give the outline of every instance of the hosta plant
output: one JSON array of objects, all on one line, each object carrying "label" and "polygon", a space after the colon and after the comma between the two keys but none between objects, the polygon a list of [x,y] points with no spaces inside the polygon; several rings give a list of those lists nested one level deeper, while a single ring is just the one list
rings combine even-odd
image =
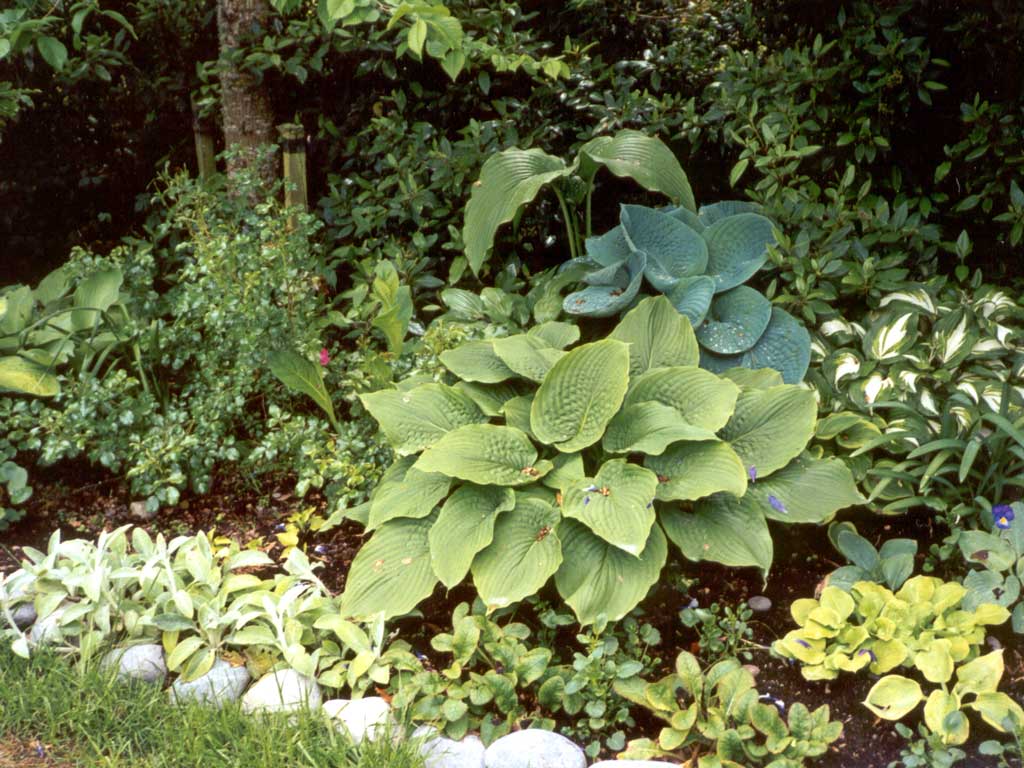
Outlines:
[{"label": "hosta plant", "polygon": [[963,530],[953,534],[963,558],[973,566],[962,581],[968,592],[964,599],[964,607],[969,611],[984,603],[993,603],[1010,609],[1013,631],[1024,634],[1024,601],[1020,600],[1024,578],[1024,503],[1016,502],[1011,505],[995,505],[986,516],[992,520],[991,530]]},{"label": "hosta plant", "polygon": [[605,317],[618,314],[633,305],[644,283],[667,297],[674,307],[692,322],[701,350],[701,366],[719,372],[738,366],[750,368],[772,368],[780,372],[785,383],[801,382],[810,361],[811,347],[809,332],[794,318],[746,283],[765,263],[774,240],[772,222],[755,212],[756,208],[743,202],[728,201],[702,207],[696,212],[686,207],[659,210],[639,205],[621,205],[620,224],[599,237],[587,238],[585,258],[576,261],[586,269],[582,280],[589,286],[570,294],[564,301],[565,312],[576,316]]},{"label": "hosta plant", "polygon": [[899,589],[913,573],[918,544],[915,539],[897,538],[886,540],[878,550],[866,539],[858,534],[855,526],[847,521],[831,524],[828,529],[828,537],[835,548],[851,564],[841,567],[829,574],[828,583],[849,592],[855,583],[863,581],[872,581],[888,585],[890,589]]},{"label": "hosta plant", "polygon": [[[863,704],[881,719],[900,720],[924,702],[924,719],[930,730],[941,735],[947,744],[964,744],[970,733],[965,709],[977,712],[990,725],[1000,730],[1008,713],[1024,717],[1019,705],[997,688],[1003,673],[1002,649],[980,656],[988,625],[1003,624],[1010,615],[1004,607],[986,603],[967,611],[963,605],[967,591],[961,584],[919,575],[908,580],[896,594],[874,582],[857,582],[849,593],[835,586],[825,587],[819,600],[803,598],[794,602],[790,610],[799,627],[772,645],[775,653],[801,662],[803,676],[810,680],[832,680],[844,672],[867,670],[882,677],[870,690]],[[935,687],[926,695],[917,679],[893,672],[902,668],[915,672]]]},{"label": "hosta plant", "polygon": [[719,661],[704,672],[693,654],[683,652],[677,657],[674,672],[652,683],[636,677],[618,682],[615,687],[620,695],[648,709],[666,723],[656,740],[644,739],[631,741],[622,757],[653,761],[665,757],[686,757],[687,764],[703,768],[744,768],[764,765],[773,768],[800,768],[806,760],[821,756],[842,734],[842,723],[830,720],[829,706],[824,705],[812,712],[799,702],[792,705],[785,721],[773,704],[762,703],[752,674],[734,659]]},{"label": "hosta plant", "polygon": [[488,609],[505,607],[537,592],[550,578],[582,624],[619,619],[635,606],[658,579],[671,540],[689,559],[770,569],[773,546],[767,522],[822,523],[839,509],[862,501],[849,471],[839,459],[821,459],[804,451],[815,426],[817,407],[810,390],[783,383],[776,371],[733,369],[720,376],[698,367],[698,345],[688,320],[663,297],[645,299],[623,319],[606,339],[574,347],[580,330],[557,321],[502,339],[473,341],[441,354],[441,359],[457,380],[455,384],[404,382],[396,388],[360,396],[368,411],[377,419],[397,458],[362,509],[350,515],[363,519],[373,534],[354,560],[341,601],[345,614],[362,617],[383,610],[389,617],[408,613],[441,582],[450,589],[470,576]]}]

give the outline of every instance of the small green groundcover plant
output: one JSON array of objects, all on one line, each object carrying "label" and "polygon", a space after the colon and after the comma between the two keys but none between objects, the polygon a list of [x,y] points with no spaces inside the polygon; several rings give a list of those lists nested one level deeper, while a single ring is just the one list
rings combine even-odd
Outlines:
[{"label": "small green groundcover plant", "polygon": [[[802,675],[809,680],[832,680],[842,672],[856,672],[865,668],[882,677],[870,690],[863,704],[877,716],[889,720],[900,720],[924,702],[924,722],[933,733],[940,734],[945,744],[964,744],[970,735],[966,709],[978,713],[986,723],[1003,732],[1010,730],[1009,722],[1024,723],[1024,710],[1005,693],[997,691],[1004,669],[1002,649],[980,656],[986,626],[1006,623],[1010,613],[1004,607],[986,603],[968,611],[961,606],[968,591],[958,582],[944,582],[936,577],[919,576],[909,579],[897,593],[871,581],[856,582],[849,593],[835,586],[825,587],[819,599],[801,599],[794,602],[790,610],[799,627],[773,644],[773,651],[802,663]],[[935,687],[926,695],[918,680],[891,672],[899,668],[914,670]]]},{"label": "small green groundcover plant", "polygon": [[578,327],[553,321],[502,339],[473,341],[441,354],[441,360],[457,379],[455,385],[407,380],[396,388],[360,396],[398,457],[364,506],[348,514],[364,521],[373,534],[354,560],[341,603],[346,616],[403,615],[432,593],[439,580],[450,589],[471,575],[477,591],[490,610],[504,607],[535,594],[550,578],[582,624],[619,619],[636,606],[660,576],[670,539],[688,558],[770,570],[773,542],[766,522],[822,523],[839,509],[862,501],[849,471],[840,459],[823,459],[804,451],[816,422],[816,402],[809,389],[784,384],[775,370],[732,369],[721,376],[698,367],[699,349],[689,321],[663,297],[651,297],[629,312],[607,338],[565,351],[579,339]]},{"label": "small green groundcover plant", "polygon": [[625,698],[648,709],[666,723],[657,740],[643,739],[631,741],[621,757],[642,760],[688,755],[691,759],[686,764],[706,768],[740,768],[765,765],[774,768],[800,768],[806,760],[820,756],[842,735],[842,723],[830,720],[829,706],[824,705],[812,712],[799,702],[792,705],[785,721],[774,705],[760,702],[753,675],[735,659],[720,660],[703,673],[693,654],[683,652],[678,655],[673,672],[654,683],[635,677],[616,682],[615,690]]}]

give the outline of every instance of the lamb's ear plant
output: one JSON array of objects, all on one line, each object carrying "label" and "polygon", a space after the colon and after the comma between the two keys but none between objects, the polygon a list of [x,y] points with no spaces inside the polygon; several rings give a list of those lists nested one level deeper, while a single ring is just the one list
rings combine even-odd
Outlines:
[{"label": "lamb's ear plant", "polygon": [[683,651],[677,658],[673,672],[654,682],[635,677],[617,682],[614,687],[621,696],[649,710],[665,723],[657,739],[632,740],[621,757],[640,760],[655,760],[686,755],[701,768],[739,768],[743,766],[802,766],[808,760],[821,756],[842,735],[842,722],[831,721],[828,704],[811,712],[799,701],[792,705],[785,721],[774,704],[762,703],[752,674],[734,659],[721,660],[703,672],[695,656]]},{"label": "lamb's ear plant", "polygon": [[439,581],[450,589],[470,577],[489,610],[505,607],[537,592],[550,578],[582,624],[619,619],[636,606],[659,577],[670,540],[687,558],[769,570],[773,554],[768,522],[826,523],[839,509],[862,501],[847,467],[838,459],[822,459],[805,452],[818,412],[811,391],[783,383],[776,371],[733,369],[720,376],[698,367],[699,349],[689,321],[663,297],[653,297],[629,312],[606,339],[576,346],[579,329],[564,323],[545,323],[525,333],[494,340],[473,341],[442,354],[441,360],[457,379],[456,384],[406,382],[393,389],[361,395],[364,406],[378,421],[397,457],[365,506],[348,514],[363,520],[373,534],[354,560],[340,605],[347,616],[403,615],[432,593]]}]

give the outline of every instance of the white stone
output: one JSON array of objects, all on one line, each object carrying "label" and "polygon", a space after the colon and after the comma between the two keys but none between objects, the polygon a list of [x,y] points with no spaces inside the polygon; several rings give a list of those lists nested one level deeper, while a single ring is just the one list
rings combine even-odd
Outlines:
[{"label": "white stone", "polygon": [[527,729],[504,736],[495,741],[485,750],[485,768],[586,768],[587,762],[583,750],[568,739],[558,734],[540,729]]},{"label": "white stone", "polygon": [[680,768],[677,764],[660,761],[634,760],[617,760],[613,761],[601,761],[592,765],[591,768]]},{"label": "white stone", "polygon": [[295,711],[307,707],[311,710],[319,710],[322,699],[320,688],[316,681],[291,669],[287,669],[264,675],[246,692],[242,699],[242,710],[248,714],[264,712],[286,712]]},{"label": "white stone", "polygon": [[[423,742],[420,748],[420,753],[425,759],[425,768],[484,768],[484,762],[485,748],[481,740],[476,736],[471,735],[466,737],[461,741],[455,741],[446,737],[436,735],[436,729],[430,729],[435,735]],[[428,733],[423,727],[414,732],[414,737]]]},{"label": "white stone", "polygon": [[228,702],[233,702],[239,700],[252,678],[245,666],[233,666],[223,659],[217,659],[209,672],[193,681],[185,682],[179,678],[169,690],[170,700],[181,702],[192,701],[210,704],[219,708]]},{"label": "white stone", "polygon": [[167,671],[162,645],[156,644],[146,644],[114,649],[105,654],[101,661],[101,669],[107,669],[116,666],[118,678],[122,680],[136,680],[149,683],[161,683],[166,679]]},{"label": "white stone", "polygon": [[348,735],[356,746],[366,739],[373,740],[386,734],[390,723],[390,705],[381,697],[367,697],[360,699],[336,699],[323,703],[323,710],[329,719],[333,720],[338,730]]},{"label": "white stone", "polygon": [[129,508],[130,517],[141,522],[147,522],[152,520],[158,515],[158,509],[149,509],[145,501],[135,501],[130,503]]}]

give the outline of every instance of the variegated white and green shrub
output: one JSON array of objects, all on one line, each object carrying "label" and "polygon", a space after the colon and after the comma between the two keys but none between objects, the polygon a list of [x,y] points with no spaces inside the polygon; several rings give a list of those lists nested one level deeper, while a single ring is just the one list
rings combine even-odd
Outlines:
[{"label": "variegated white and green shrub", "polygon": [[553,321],[502,339],[473,341],[443,354],[441,360],[458,380],[454,385],[405,381],[396,388],[360,396],[398,457],[366,504],[348,515],[363,520],[373,534],[354,560],[341,603],[345,615],[361,617],[382,610],[390,617],[408,613],[441,582],[451,589],[470,576],[489,609],[507,606],[537,592],[551,578],[582,624],[625,616],[658,580],[671,540],[687,558],[769,570],[774,552],[767,522],[823,523],[840,509],[863,501],[841,459],[823,459],[805,452],[818,416],[813,392],[801,386],[784,384],[777,371],[734,368],[720,376],[699,367],[698,343],[689,322],[665,297],[651,297],[627,314],[607,339],[570,348],[579,338],[578,327]]},{"label": "variegated white and green shrub", "polygon": [[567,314],[586,317],[607,317],[619,314],[634,304],[644,282],[665,295],[674,307],[691,321],[700,345],[700,366],[719,373],[734,367],[776,369],[786,383],[795,384],[803,379],[811,357],[810,335],[800,323],[754,288],[744,285],[768,260],[768,249],[774,242],[772,221],[757,213],[757,207],[739,201],[724,201],[693,210],[685,206],[660,210],[638,205],[622,205],[619,225],[600,236],[586,239],[586,256],[572,262],[584,270],[582,280],[589,286],[566,297],[563,307]]}]

